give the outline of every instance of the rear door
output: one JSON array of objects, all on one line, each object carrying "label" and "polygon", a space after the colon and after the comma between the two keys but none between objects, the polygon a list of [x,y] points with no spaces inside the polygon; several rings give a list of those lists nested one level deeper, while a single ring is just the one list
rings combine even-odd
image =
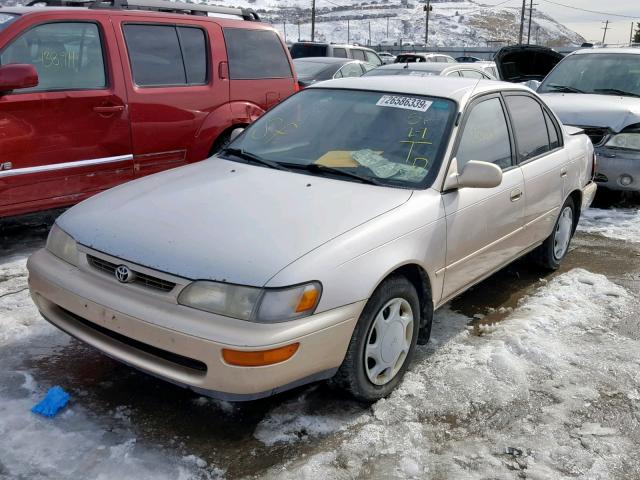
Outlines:
[{"label": "rear door", "polygon": [[[218,64],[227,61],[220,27],[214,22],[197,20],[191,17],[179,22],[171,17],[131,15],[114,16],[114,27],[123,60],[124,73],[127,80],[132,132],[135,176],[139,177],[206,158],[214,139],[198,135],[199,130],[208,115],[227,104],[229,97],[229,81],[217,76]],[[227,113],[225,119],[231,116]]]},{"label": "rear door", "polygon": [[568,159],[566,151],[562,147],[559,127],[539,101],[528,94],[514,93],[505,95],[505,100],[513,125],[518,162],[523,172],[526,192],[525,211],[525,227],[532,242],[541,242],[551,233],[564,198],[564,180],[568,171]]},{"label": "rear door", "polygon": [[246,102],[257,106],[263,110],[267,110],[292,94],[295,90],[296,84],[286,48],[277,32],[272,29],[267,29],[224,27],[224,35],[229,62],[230,94],[230,102]]},{"label": "rear door", "polygon": [[25,63],[34,65],[39,74],[39,86],[0,95],[0,163],[8,164],[0,173],[0,216],[23,213],[72,204],[96,192],[131,179],[132,173],[129,113],[115,41],[107,16],[100,15],[93,18],[80,10],[73,18],[47,15],[46,20],[34,15],[30,23],[23,23],[23,30],[0,47],[0,64]]}]

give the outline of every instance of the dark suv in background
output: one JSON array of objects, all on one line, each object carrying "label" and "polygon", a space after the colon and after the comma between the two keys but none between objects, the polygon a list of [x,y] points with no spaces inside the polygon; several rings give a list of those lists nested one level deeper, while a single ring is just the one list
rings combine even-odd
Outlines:
[{"label": "dark suv in background", "polygon": [[0,7],[0,217],[71,205],[104,189],[141,176],[207,158],[226,142],[234,128],[246,125],[299,88],[290,57],[277,31],[260,21],[252,10],[150,0],[75,2],[54,1],[72,7]]}]

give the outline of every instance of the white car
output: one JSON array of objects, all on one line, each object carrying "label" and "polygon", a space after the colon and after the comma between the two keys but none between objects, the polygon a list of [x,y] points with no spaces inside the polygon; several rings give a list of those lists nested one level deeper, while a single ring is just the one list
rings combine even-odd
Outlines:
[{"label": "white car", "polygon": [[203,393],[231,400],[256,399],[315,380],[331,378],[358,399],[372,401],[388,395],[398,384],[415,353],[416,344],[429,340],[433,310],[515,259],[533,251],[540,265],[556,269],[566,254],[581,211],[590,204],[596,189],[593,181],[593,146],[581,130],[564,128],[537,95],[523,86],[477,79],[403,76],[340,79],[322,82],[293,95],[259,118],[215,158],[130,182],[82,202],[58,218],[45,247],[28,260],[30,294],[43,316],[60,329],[134,367]]},{"label": "white car", "polygon": [[388,52],[378,52],[378,55],[384,64],[390,64],[394,63],[396,56]]}]

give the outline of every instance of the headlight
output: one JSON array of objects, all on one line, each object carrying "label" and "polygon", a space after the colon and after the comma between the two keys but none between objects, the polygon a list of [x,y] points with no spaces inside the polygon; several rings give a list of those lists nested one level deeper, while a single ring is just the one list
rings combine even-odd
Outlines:
[{"label": "headlight", "polygon": [[301,318],[312,314],[320,300],[321,287],[318,281],[292,287],[273,289],[264,289],[207,281],[197,281],[186,287],[179,295],[178,302],[183,305],[221,315],[244,320],[257,322],[274,323]]},{"label": "headlight", "polygon": [[51,229],[46,242],[46,249],[57,257],[73,265],[77,266],[79,262],[78,259],[79,255],[77,249],[77,243],[73,238],[57,226],[57,224],[54,224]]},{"label": "headlight", "polygon": [[606,144],[606,146],[616,148],[628,149],[633,150],[640,150],[640,133],[622,133],[613,136]]}]

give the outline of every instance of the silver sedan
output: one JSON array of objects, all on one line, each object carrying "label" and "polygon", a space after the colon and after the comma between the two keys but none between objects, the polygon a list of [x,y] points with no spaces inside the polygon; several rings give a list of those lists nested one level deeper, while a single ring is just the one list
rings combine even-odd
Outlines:
[{"label": "silver sedan", "polygon": [[556,269],[566,253],[580,213],[593,200],[593,147],[579,129],[566,129],[531,90],[513,84],[457,78],[407,76],[346,79],[324,82],[290,97],[251,125],[217,156],[206,161],[140,179],[98,195],[70,209],[55,222],[45,249],[36,252],[28,262],[31,296],[44,317],[64,331],[126,363],[167,380],[219,398],[242,400],[259,398],[312,381],[329,378],[361,400],[372,401],[388,395],[399,383],[418,345],[429,340],[433,310],[528,251],[543,268]]}]

